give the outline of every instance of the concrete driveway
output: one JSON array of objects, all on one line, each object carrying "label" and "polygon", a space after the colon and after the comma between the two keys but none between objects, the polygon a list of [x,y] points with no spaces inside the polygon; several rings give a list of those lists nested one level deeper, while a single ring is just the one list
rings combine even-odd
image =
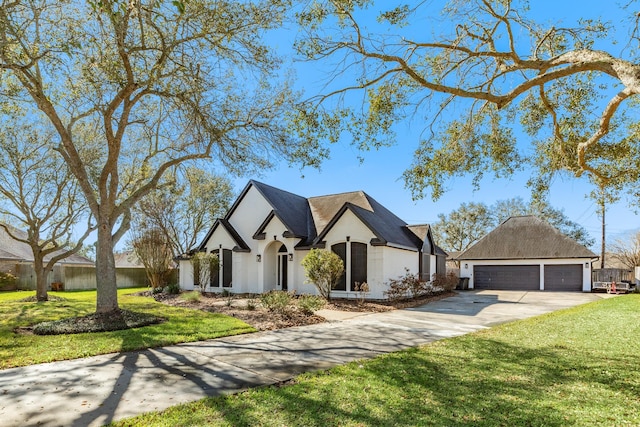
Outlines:
[{"label": "concrete driveway", "polygon": [[174,405],[224,393],[233,393],[252,387],[285,381],[302,372],[329,368],[336,365],[471,332],[501,323],[533,316],[609,297],[605,294],[560,293],[503,291],[465,291],[454,296],[416,308],[383,313],[363,314],[334,313],[327,317],[343,319],[321,324],[178,345],[144,351],[104,355],[82,359],[43,364],[0,371],[0,423],[4,426],[95,426],[150,411],[161,410]]}]

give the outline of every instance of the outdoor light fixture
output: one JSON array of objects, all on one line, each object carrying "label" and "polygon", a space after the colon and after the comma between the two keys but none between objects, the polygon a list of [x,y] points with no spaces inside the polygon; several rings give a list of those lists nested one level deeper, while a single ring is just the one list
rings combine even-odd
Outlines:
[{"label": "outdoor light fixture", "polygon": [[469,264],[465,263],[464,268],[467,269],[468,269],[468,265]]},{"label": "outdoor light fixture", "polygon": [[288,259],[289,261],[293,261],[293,254],[291,253],[288,254]]},{"label": "outdoor light fixture", "polygon": [[346,236],[346,240],[347,242],[350,241],[350,236]]},{"label": "outdoor light fixture", "polygon": [[585,268],[588,268],[589,267],[589,263],[587,262],[585,262]]},{"label": "outdoor light fixture", "polygon": [[256,256],[256,260],[257,262],[261,262],[261,255],[259,254],[257,255]]}]

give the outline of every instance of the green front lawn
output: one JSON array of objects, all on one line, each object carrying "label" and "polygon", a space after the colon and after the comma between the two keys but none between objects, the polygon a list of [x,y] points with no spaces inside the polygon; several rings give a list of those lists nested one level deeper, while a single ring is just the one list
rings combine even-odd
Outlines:
[{"label": "green front lawn", "polygon": [[605,300],[526,320],[511,323],[473,334],[441,341],[418,348],[382,356],[372,360],[356,362],[324,372],[301,375],[292,385],[265,387],[230,396],[207,399],[116,423],[120,426],[359,426],[433,425],[438,426],[607,426],[640,425],[640,295],[629,295]]},{"label": "green front lawn", "polygon": [[62,297],[65,301],[51,301],[44,303],[19,301],[34,294],[34,292],[0,292],[0,369],[58,360],[70,359],[114,352],[128,351],[239,334],[256,330],[240,320],[224,315],[168,306],[157,302],[151,298],[129,295],[147,288],[140,289],[122,289],[118,291],[120,307],[128,310],[147,313],[166,318],[167,322],[133,329],[108,332],[42,336],[25,334],[16,332],[17,327],[27,327],[40,322],[85,315],[95,311],[96,291],[50,292],[50,295]]}]

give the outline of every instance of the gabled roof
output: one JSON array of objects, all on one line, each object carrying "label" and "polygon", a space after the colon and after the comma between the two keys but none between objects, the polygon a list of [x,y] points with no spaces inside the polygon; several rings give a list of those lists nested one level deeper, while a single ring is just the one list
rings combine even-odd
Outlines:
[{"label": "gabled roof", "polygon": [[432,235],[431,228],[430,224],[419,224],[415,225],[408,225],[407,227],[409,231],[410,231],[423,242],[427,239],[429,239],[433,245],[434,255],[443,256],[448,257],[446,256],[450,255],[434,243]]},{"label": "gabled roof", "polygon": [[595,258],[595,254],[584,246],[562,233],[556,228],[534,216],[518,216],[509,218],[467,250],[461,253],[456,259],[461,260],[528,259],[579,258]]},{"label": "gabled roof", "polygon": [[[269,223],[275,218],[281,221],[286,228],[283,237],[293,237],[301,239],[295,248],[305,249],[323,244],[322,240],[331,228],[347,210],[353,212],[372,232],[377,237],[370,243],[380,245],[388,245],[417,251],[421,249],[426,234],[422,237],[409,229],[406,223],[364,192],[359,191],[307,198],[276,188],[254,180],[250,180],[238,197],[224,218],[225,227],[236,235],[235,239],[239,247],[249,248],[230,225],[229,220],[248,192],[253,187],[263,196],[272,209],[252,236],[255,240],[265,238],[264,231]],[[219,224],[216,222],[199,247],[200,251]],[[437,246],[438,253],[445,254]]]},{"label": "gabled roof", "polygon": [[[11,260],[26,262],[33,262],[34,259],[31,247],[27,244],[14,239],[7,233],[4,227],[0,227],[0,259]],[[57,262],[61,264],[90,265],[94,265],[93,261],[78,254],[73,254]],[[27,239],[28,234],[24,231],[8,226],[11,230],[12,234],[21,239]],[[55,253],[55,252],[46,256],[44,260],[46,263]]]},{"label": "gabled roof", "polygon": [[[320,243],[333,226],[347,210],[353,212],[372,232],[377,238],[370,243],[374,245],[388,245],[413,250],[419,250],[422,246],[422,240],[407,228],[407,224],[375,200],[362,191],[338,195],[318,197],[310,199],[310,204],[315,205],[312,209],[315,217],[323,219],[329,217],[338,203],[343,202],[342,206],[335,213],[316,238],[315,243]],[[353,200],[357,203],[343,200]]]},{"label": "gabled roof", "polygon": [[[315,238],[316,234],[307,199],[303,197],[268,185],[251,179],[225,217],[226,221],[230,218],[236,208],[252,186],[257,190],[273,208],[273,212],[285,226],[291,235],[296,236],[306,236],[307,240]],[[256,229],[256,233],[261,232]]]},{"label": "gabled roof", "polygon": [[204,246],[211,236],[219,226],[222,226],[232,238],[237,245],[232,249],[237,252],[250,252],[250,248],[235,229],[229,222],[227,219],[217,219],[207,234],[198,248],[201,252],[204,248]]},{"label": "gabled roof", "polygon": [[116,268],[144,268],[144,266],[137,255],[132,251],[127,251],[123,252],[114,253],[115,264]]}]

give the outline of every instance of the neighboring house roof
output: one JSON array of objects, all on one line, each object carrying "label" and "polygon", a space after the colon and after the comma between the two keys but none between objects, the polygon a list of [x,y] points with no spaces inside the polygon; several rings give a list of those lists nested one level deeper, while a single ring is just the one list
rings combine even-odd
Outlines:
[{"label": "neighboring house roof", "polygon": [[[9,259],[24,262],[33,262],[34,259],[31,247],[27,244],[14,239],[7,233],[4,227],[0,227],[0,259]],[[57,262],[60,264],[88,265],[94,265],[93,261],[80,255],[74,254]],[[11,230],[12,234],[21,239],[27,239],[28,233],[10,226],[8,226]],[[44,257],[45,262],[49,260],[55,253],[55,252]]]},{"label": "neighboring house roof", "polygon": [[116,268],[144,268],[144,266],[140,260],[133,251],[126,251],[124,252],[114,253],[115,264]]},{"label": "neighboring house roof", "polygon": [[0,249],[0,260],[13,260],[18,261],[22,260],[22,258],[13,254],[2,249]]},{"label": "neighboring house roof", "polygon": [[597,257],[594,253],[546,222],[534,216],[518,216],[509,218],[457,257],[458,260],[538,259],[567,258],[592,258]]},{"label": "neighboring house roof", "polygon": [[[370,244],[393,246],[417,251],[421,249],[425,238],[431,238],[428,225],[416,226],[413,230],[403,221],[363,191],[359,191],[307,198],[276,188],[251,179],[222,221],[218,220],[206,235],[199,248],[202,249],[218,226],[223,225],[232,236],[237,244],[237,250],[249,250],[248,246],[230,224],[229,220],[251,187],[256,188],[273,209],[254,233],[253,239],[265,239],[264,231],[273,218],[278,218],[287,229],[283,237],[295,237],[302,240],[295,247],[301,249],[323,245],[323,238],[344,213],[349,210],[361,220],[372,232],[376,237]],[[447,255],[438,247],[435,251],[441,255]]]}]

